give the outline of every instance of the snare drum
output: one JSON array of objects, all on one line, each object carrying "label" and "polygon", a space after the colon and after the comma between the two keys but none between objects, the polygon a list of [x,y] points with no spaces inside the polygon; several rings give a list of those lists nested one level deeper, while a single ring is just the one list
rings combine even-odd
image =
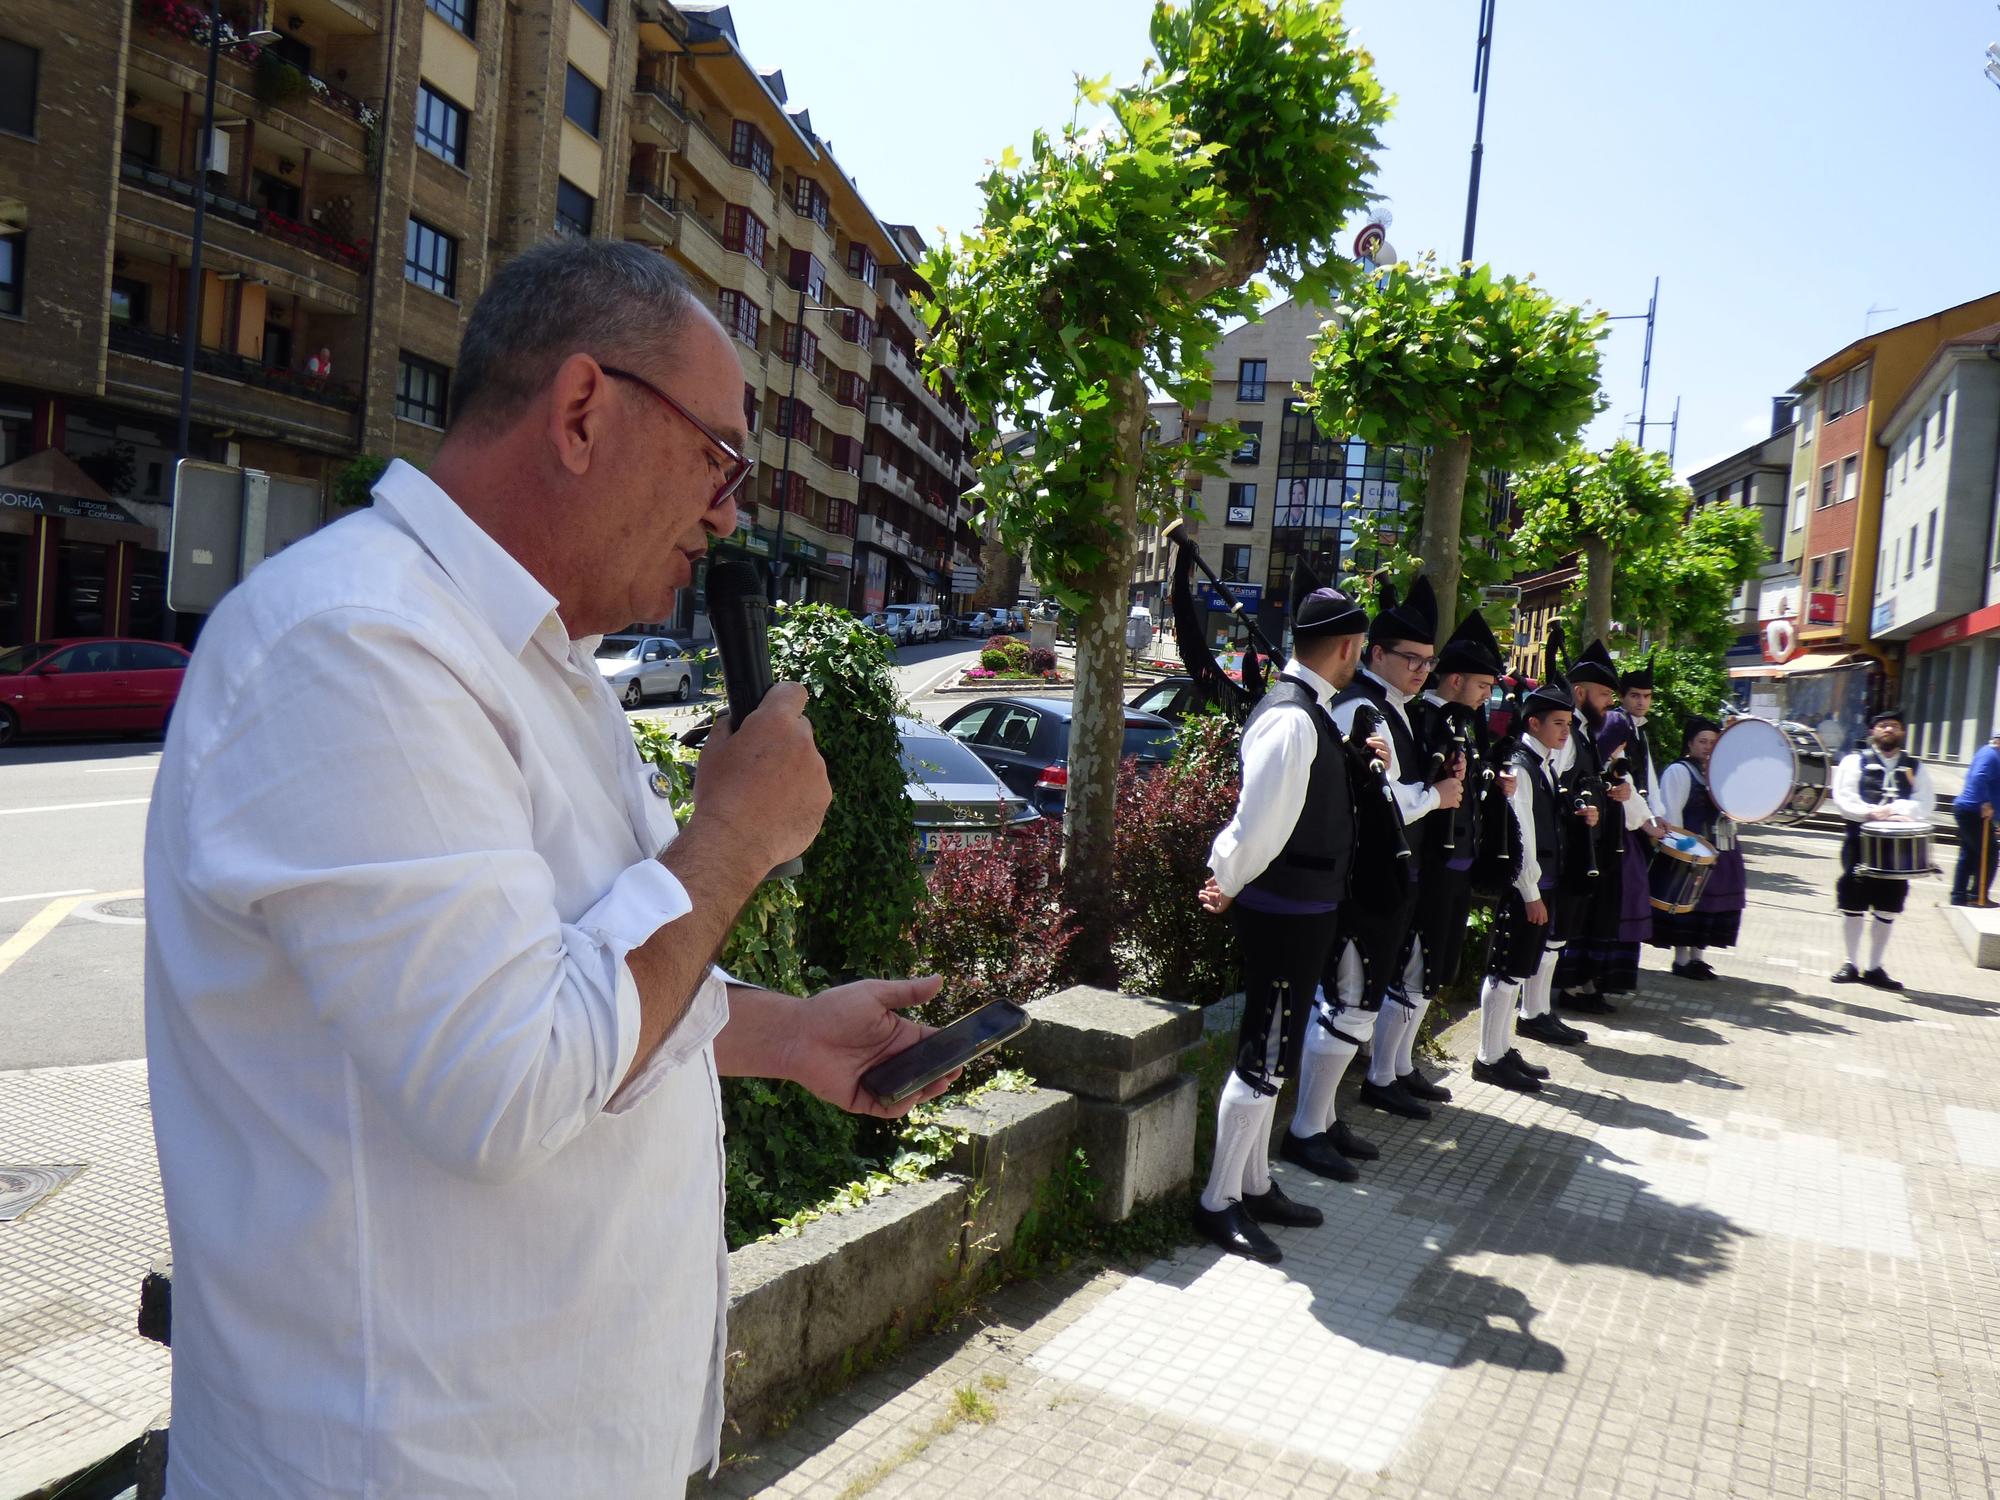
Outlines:
[{"label": "snare drum", "polygon": [[1649,869],[1651,905],[1655,910],[1684,915],[1695,910],[1717,863],[1718,850],[1700,837],[1682,829],[1670,828],[1670,832],[1657,843]]},{"label": "snare drum", "polygon": [[1925,822],[1901,818],[1856,823],[1859,842],[1854,873],[1880,878],[1909,879],[1928,874],[1931,869],[1931,826]]},{"label": "snare drum", "polygon": [[1817,734],[1806,725],[1745,716],[1733,720],[1720,734],[1709,759],[1708,782],[1717,808],[1740,824],[1767,822],[1782,826],[1802,822],[1816,813],[1828,794],[1832,761]]}]

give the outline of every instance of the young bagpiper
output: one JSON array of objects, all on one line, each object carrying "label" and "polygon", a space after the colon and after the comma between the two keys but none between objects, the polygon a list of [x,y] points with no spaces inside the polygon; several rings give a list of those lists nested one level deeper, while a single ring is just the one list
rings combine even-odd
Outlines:
[{"label": "young bagpiper", "polygon": [[[1606,814],[1594,832],[1596,872],[1570,940],[1564,946],[1554,982],[1564,1009],[1599,1015],[1615,1013],[1606,996],[1635,988],[1638,950],[1623,939],[1626,803],[1634,796],[1630,776],[1607,775],[1607,758],[1602,748],[1610,714],[1619,697],[1617,667],[1602,641],[1592,641],[1570,666],[1567,678],[1574,695],[1575,717],[1568,743],[1566,781],[1572,795],[1591,796]],[[1582,1041],[1586,1034],[1557,1021],[1571,1041]],[[1606,802],[1619,803],[1615,817]]]},{"label": "young bagpiper", "polygon": [[1718,977],[1703,955],[1709,947],[1734,947],[1747,901],[1747,880],[1743,855],[1737,845],[1736,824],[1716,806],[1707,778],[1709,758],[1722,728],[1715,721],[1697,716],[1689,719],[1683,727],[1685,754],[1663,771],[1654,799],[1656,814],[1665,825],[1690,832],[1709,842],[1718,851],[1715,865],[1693,912],[1654,912],[1650,944],[1673,950],[1673,974],[1703,982]]},{"label": "young bagpiper", "polygon": [[[1214,842],[1201,904],[1211,914],[1229,913],[1240,943],[1245,979],[1245,1003],[1234,1069],[1221,1091],[1212,1171],[1193,1218],[1199,1232],[1224,1250],[1272,1264],[1283,1256],[1261,1224],[1311,1227],[1323,1222],[1320,1209],[1294,1202],[1270,1177],[1268,1150],[1281,1079],[1298,1073],[1309,1011],[1334,941],[1336,915],[1347,894],[1355,841],[1349,757],[1328,707],[1355,673],[1366,623],[1365,611],[1335,589],[1313,589],[1293,609],[1294,656],[1251,713],[1241,739],[1242,783],[1235,815]],[[1331,1059],[1309,1051],[1300,1081],[1300,1107],[1318,1112],[1340,1077]]]},{"label": "young bagpiper", "polygon": [[1502,900],[1480,1000],[1480,1038],[1473,1070],[1475,1080],[1518,1092],[1538,1093],[1549,1070],[1527,1062],[1512,1043],[1516,1006],[1525,998],[1530,1017],[1546,1013],[1548,993],[1565,934],[1560,925],[1566,907],[1561,895],[1572,827],[1580,820],[1586,834],[1596,826],[1599,812],[1594,805],[1581,807],[1560,781],[1557,765],[1571,737],[1575,699],[1553,663],[1553,651],[1546,680],[1523,700],[1520,744],[1514,755],[1514,785],[1510,802],[1521,836],[1521,860],[1515,881]]},{"label": "young bagpiper", "polygon": [[1882,990],[1900,991],[1904,985],[1888,976],[1882,964],[1895,916],[1904,909],[1909,880],[1859,872],[1861,827],[1870,822],[1892,819],[1929,820],[1934,794],[1926,766],[1901,754],[1906,727],[1899,708],[1876,713],[1871,722],[1871,744],[1842,758],[1833,777],[1832,798],[1839,813],[1848,820],[1841,858],[1842,873],[1836,885],[1836,902],[1842,915],[1847,961],[1832,977],[1835,983],[1863,983]]}]

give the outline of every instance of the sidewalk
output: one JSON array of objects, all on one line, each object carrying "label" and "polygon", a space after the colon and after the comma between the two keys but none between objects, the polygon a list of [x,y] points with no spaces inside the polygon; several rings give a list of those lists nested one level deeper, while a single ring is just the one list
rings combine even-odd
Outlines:
[{"label": "sidewalk", "polygon": [[1355,1122],[1385,1153],[1354,1188],[1277,1167],[1287,1191],[1328,1211],[1323,1229],[1278,1232],[1288,1259],[1274,1269],[1190,1247],[1133,1275],[1110,1271],[1005,1289],[978,1315],[808,1413],[695,1494],[782,1495],[1488,1497],[1986,1497],[2000,1490],[2000,976],[1974,970],[1945,928],[1938,880],[1917,885],[1887,958],[1906,995],[1826,983],[1841,954],[1829,894],[1837,842],[1817,832],[1767,832],[1748,840],[1753,892],[1743,948],[1710,956],[1726,979],[1705,986],[1672,979],[1650,951],[1641,995],[1576,1054],[1528,1045],[1557,1075],[1543,1096],[1521,1097],[1450,1076],[1459,1100],[1422,1127],[1364,1111]]}]

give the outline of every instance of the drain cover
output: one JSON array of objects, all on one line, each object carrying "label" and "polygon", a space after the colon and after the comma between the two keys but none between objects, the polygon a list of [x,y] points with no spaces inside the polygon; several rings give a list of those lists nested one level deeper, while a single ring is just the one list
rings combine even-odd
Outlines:
[{"label": "drain cover", "polygon": [[105,916],[144,920],[145,913],[145,902],[143,897],[106,901],[98,904],[96,909]]},{"label": "drain cover", "polygon": [[62,1186],[84,1170],[84,1165],[58,1165],[0,1166],[0,1224],[19,1219]]}]

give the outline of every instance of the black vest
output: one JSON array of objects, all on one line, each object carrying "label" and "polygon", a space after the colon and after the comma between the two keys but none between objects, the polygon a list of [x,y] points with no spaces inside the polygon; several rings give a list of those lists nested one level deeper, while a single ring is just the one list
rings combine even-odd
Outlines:
[{"label": "black vest", "polygon": [[[1358,671],[1350,684],[1333,701],[1333,708],[1354,701],[1366,702],[1379,712],[1383,732],[1390,741],[1397,763],[1396,781],[1403,785],[1426,785],[1426,762],[1405,718],[1390,706],[1387,688]],[[1405,831],[1411,851],[1407,879],[1422,863],[1424,839],[1420,827]],[[1381,848],[1364,851],[1371,863],[1385,870],[1393,859],[1385,843]],[[1418,700],[1412,699],[1405,711],[1414,711],[1418,706]]]},{"label": "black vest", "polygon": [[[1651,766],[1650,747],[1643,727],[1637,724],[1623,707],[1615,707],[1606,714],[1606,726],[1614,726],[1621,731],[1625,741],[1623,748],[1631,781],[1642,793],[1651,796],[1650,771]],[[1614,749],[1611,756],[1616,757],[1618,750]],[[1613,757],[1600,757],[1607,760]]]},{"label": "black vest", "polygon": [[[1604,778],[1605,760],[1599,748],[1595,730],[1580,709],[1574,716],[1571,741],[1576,750],[1573,762],[1562,784],[1567,797],[1574,798],[1579,792],[1590,792],[1599,811],[1599,820],[1594,830],[1578,820],[1567,820],[1566,837],[1573,842],[1567,850],[1574,888],[1590,893],[1593,921],[1616,920],[1621,898],[1625,828],[1623,804],[1610,800]],[[1584,841],[1595,841],[1598,876],[1594,881],[1588,878],[1588,853]]]},{"label": "black vest", "polygon": [[1531,788],[1535,849],[1539,870],[1539,886],[1544,892],[1554,889],[1561,878],[1565,859],[1562,805],[1550,783],[1540,747],[1523,744],[1514,752],[1513,763],[1517,776],[1526,778]]},{"label": "black vest", "polygon": [[1684,765],[1690,774],[1690,786],[1682,813],[1682,826],[1696,835],[1712,841],[1719,812],[1699,767],[1690,759],[1684,757],[1678,764]]},{"label": "black vest", "polygon": [[[1902,800],[1913,796],[1917,762],[1907,754],[1899,756],[1895,770],[1891,773],[1886,762],[1872,744],[1860,750],[1861,768],[1859,794],[1862,802],[1871,807],[1885,802],[1885,782],[1894,781],[1886,800]],[[1858,854],[1860,824],[1848,820],[1844,836],[1844,852],[1851,857]]]},{"label": "black vest", "polygon": [[1296,679],[1280,675],[1257,704],[1246,722],[1245,731],[1268,712],[1304,711],[1313,723],[1317,740],[1304,806],[1283,849],[1267,868],[1247,884],[1277,898],[1303,902],[1339,903],[1347,896],[1354,843],[1354,824],[1345,747],[1329,712],[1320,707],[1315,691]]},{"label": "black vest", "polygon": [[[1455,861],[1462,866],[1477,854],[1480,771],[1474,732],[1475,711],[1450,704],[1437,704],[1421,698],[1412,701],[1425,768],[1437,764],[1435,756],[1443,754],[1447,768],[1453,755],[1464,754],[1467,764],[1465,795],[1457,809],[1435,809],[1420,822],[1425,860],[1440,865]],[[1454,740],[1454,721],[1463,740]]]}]

